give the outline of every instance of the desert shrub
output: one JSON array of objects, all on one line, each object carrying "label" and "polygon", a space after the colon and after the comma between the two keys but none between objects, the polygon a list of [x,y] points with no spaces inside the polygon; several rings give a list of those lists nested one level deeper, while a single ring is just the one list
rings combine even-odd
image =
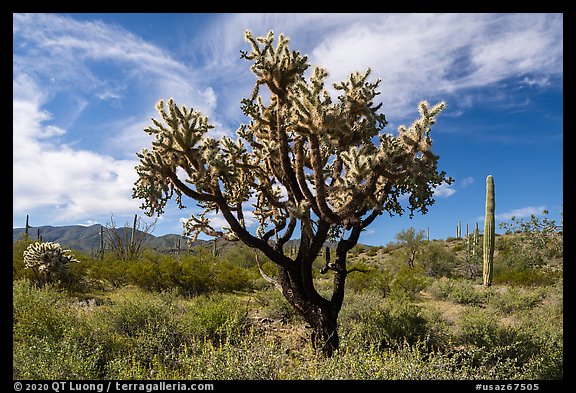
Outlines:
[{"label": "desert shrub", "polygon": [[207,250],[198,250],[193,254],[185,254],[178,258],[172,255],[161,254],[146,249],[138,260],[115,260],[109,255],[105,256],[103,260],[94,262],[88,270],[92,278],[106,280],[116,288],[128,284],[133,284],[145,290],[158,292],[175,289],[182,295],[191,296],[217,291],[225,292],[251,290],[255,288],[259,275],[256,268],[243,268],[240,263],[212,256]]},{"label": "desert shrub", "polygon": [[[525,286],[545,286],[552,285],[560,279],[562,275],[562,272],[543,268],[533,268],[524,266],[523,261],[517,264],[498,263],[494,262],[493,282],[512,285]],[[497,261],[502,262],[499,255]],[[511,261],[507,259],[507,263],[511,263]]]},{"label": "desert shrub", "polygon": [[295,309],[293,308],[280,292],[275,288],[268,288],[268,289],[257,292],[255,298],[257,304],[261,306],[260,312],[262,317],[266,318],[277,319],[287,322],[293,321],[297,319],[302,319]]},{"label": "desert shrub", "polygon": [[255,268],[256,264],[254,250],[247,246],[243,244],[238,244],[233,247],[226,250],[221,257],[221,259],[245,269]]},{"label": "desert shrub", "polygon": [[468,280],[461,279],[455,281],[455,285],[453,286],[451,291],[448,297],[448,299],[455,302],[459,304],[468,305],[480,305],[485,303],[491,295],[492,291],[486,290],[482,287],[478,287]]},{"label": "desert shrub", "polygon": [[430,292],[438,299],[445,300],[449,300],[462,305],[482,305],[487,303],[493,294],[492,288],[487,290],[485,288],[476,286],[470,281],[466,279],[442,278],[434,281],[429,287]]},{"label": "desert shrub", "polygon": [[97,259],[91,262],[87,269],[87,274],[91,279],[99,281],[104,281],[116,288],[123,286],[129,283],[129,269],[130,261],[117,260],[114,255],[109,253],[104,255],[102,259]]},{"label": "desert shrub", "polygon": [[80,317],[74,307],[74,303],[61,291],[50,285],[39,288],[34,287],[24,280],[14,281],[13,289],[13,378],[18,379],[90,379],[102,377],[102,370],[106,355],[111,353],[113,345],[106,345],[106,336],[93,331],[85,320]]},{"label": "desert shrub", "polygon": [[402,248],[402,244],[401,243],[392,241],[393,242],[388,242],[386,245],[381,248],[383,253],[386,254]]},{"label": "desert shrub", "polygon": [[425,274],[421,267],[410,268],[404,265],[395,274],[390,284],[390,295],[403,297],[405,296],[411,299],[414,299],[418,293],[426,288],[429,284],[431,280]]},{"label": "desert shrub", "polygon": [[384,295],[390,292],[390,285],[392,278],[388,271],[374,267],[361,263],[357,263],[350,266],[349,269],[355,269],[347,275],[346,282],[346,287],[354,291],[360,291],[370,289],[375,289],[379,291]]},{"label": "desert shrub", "polygon": [[153,296],[140,294],[115,301],[113,305],[97,309],[95,313],[95,319],[103,320],[106,327],[105,334],[115,338],[114,358],[131,358],[149,367],[155,356],[165,356],[177,351],[190,340],[190,332],[182,322],[185,312],[175,299],[174,294],[168,292]]},{"label": "desert shrub", "polygon": [[355,329],[348,334],[357,343],[366,347],[373,345],[380,349],[391,347],[396,347],[404,343],[413,344],[420,342],[430,341],[431,332],[429,322],[423,315],[421,307],[411,303],[406,299],[388,299],[383,306],[373,309],[369,309],[358,315],[358,324]]},{"label": "desert shrub", "polygon": [[[517,325],[505,326],[500,323],[498,314],[482,309],[472,308],[466,310],[461,316],[458,325],[460,329],[460,340],[466,344],[471,344],[479,349],[476,361],[482,364],[495,364],[504,360],[509,361],[518,366],[531,367],[535,372],[540,365],[546,365],[547,371],[542,373],[557,377],[558,371],[561,376],[561,369],[557,367],[562,365],[558,355],[561,351],[561,338],[539,337],[529,325]],[[548,353],[550,357],[549,362],[545,359]]]},{"label": "desert shrub", "polygon": [[210,297],[202,296],[194,299],[194,304],[187,310],[186,319],[190,333],[195,337],[214,342],[212,343],[235,342],[240,341],[248,326],[247,308],[247,304],[241,302],[237,299],[221,295],[215,295]]},{"label": "desert shrub", "polygon": [[376,248],[370,248],[366,253],[367,256],[372,257],[376,256],[378,253],[378,249]]},{"label": "desert shrub", "polygon": [[494,293],[489,300],[489,304],[499,311],[509,315],[511,313],[529,309],[535,306],[541,302],[544,296],[544,290],[536,290],[524,293],[520,292],[520,290],[513,287],[509,287],[508,290],[502,293]]},{"label": "desert shrub", "polygon": [[424,247],[419,258],[424,269],[427,275],[434,277],[450,277],[454,276],[456,272],[457,262],[456,256],[453,251],[446,247],[435,242],[429,242],[426,247]]},{"label": "desert shrub", "polygon": [[55,290],[53,285],[48,284],[42,288],[36,288],[30,285],[29,281],[22,280],[18,280],[13,282],[13,330],[15,340],[26,340],[31,336],[46,337],[50,339],[60,339],[67,328],[75,324],[75,319],[66,312],[68,306],[65,294]]},{"label": "desert shrub", "polygon": [[445,277],[441,277],[441,278],[433,281],[428,288],[431,294],[436,298],[442,300],[447,300],[449,297],[455,285],[456,281],[452,279]]},{"label": "desert shrub", "polygon": [[30,269],[26,269],[23,256],[25,251],[29,245],[36,242],[30,238],[23,236],[13,244],[13,257],[12,261],[13,271],[13,280],[17,280],[23,278],[30,280],[34,280],[34,272]]},{"label": "desert shrub", "polygon": [[104,351],[101,346],[92,348],[81,344],[76,339],[67,335],[58,341],[54,341],[41,337],[35,337],[25,344],[15,342],[13,350],[13,379],[40,379],[44,380],[61,379],[97,379],[102,377],[102,360],[104,356]]}]

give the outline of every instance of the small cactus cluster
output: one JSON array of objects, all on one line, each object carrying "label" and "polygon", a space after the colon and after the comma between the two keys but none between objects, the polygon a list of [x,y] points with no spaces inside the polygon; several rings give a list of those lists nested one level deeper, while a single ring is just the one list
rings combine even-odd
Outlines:
[{"label": "small cactus cluster", "polygon": [[62,249],[59,243],[46,242],[42,243],[36,242],[29,245],[23,254],[25,268],[31,269],[40,276],[39,279],[41,283],[45,283],[64,278],[68,272],[68,264],[71,262],[79,262],[70,254],[70,250]]}]

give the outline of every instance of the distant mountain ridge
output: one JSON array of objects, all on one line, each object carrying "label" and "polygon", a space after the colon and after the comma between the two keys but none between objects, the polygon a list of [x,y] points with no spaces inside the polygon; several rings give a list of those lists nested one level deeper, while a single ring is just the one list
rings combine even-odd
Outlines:
[{"label": "distant mountain ridge", "polygon": [[[97,250],[100,246],[100,235],[101,223],[90,226],[73,225],[69,226],[51,226],[29,227],[29,238],[36,239],[39,231],[43,241],[59,243],[62,247],[85,252],[89,252]],[[153,249],[164,252],[175,249],[178,239],[181,239],[180,246],[183,250],[188,248],[187,241],[188,239],[180,235],[174,234],[169,234],[158,236],[138,231],[138,235],[145,236],[144,244]],[[25,228],[13,228],[13,243],[24,236]],[[192,246],[204,245],[208,247],[209,241],[197,240]],[[103,227],[105,240],[108,239],[108,228]],[[117,228],[119,232],[125,228]]]},{"label": "distant mountain ridge", "polygon": [[[100,246],[100,232],[101,224],[96,224],[89,226],[74,225],[68,226],[51,226],[29,227],[29,238],[36,239],[39,231],[43,241],[48,242],[58,242],[62,247],[89,253],[97,250]],[[214,241],[201,240],[197,240],[190,246],[188,243],[188,238],[175,234],[168,234],[156,236],[138,231],[138,235],[145,235],[144,245],[161,252],[167,252],[175,249],[179,238],[181,239],[180,246],[182,251],[199,246],[208,247],[212,247]],[[229,242],[218,238],[217,248],[221,251],[233,246],[236,242]],[[21,239],[25,231],[25,228],[13,228],[13,243]],[[292,239],[286,243],[285,248],[299,248],[300,239]],[[325,242],[324,247],[328,247],[333,250],[337,247],[337,242]],[[104,230],[105,242],[108,237],[107,231],[110,230],[104,226]],[[118,232],[125,228],[117,228]],[[372,246],[363,245],[367,248]]]}]

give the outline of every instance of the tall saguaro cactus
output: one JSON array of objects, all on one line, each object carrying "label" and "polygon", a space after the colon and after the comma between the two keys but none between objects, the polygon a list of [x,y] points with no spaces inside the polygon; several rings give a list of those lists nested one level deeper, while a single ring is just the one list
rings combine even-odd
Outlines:
[{"label": "tall saguaro cactus", "polygon": [[135,214],[131,233],[130,246],[130,250],[134,250],[136,241],[136,234],[137,218],[137,214]]},{"label": "tall saguaro cactus", "polygon": [[483,247],[484,245],[483,266],[483,285],[487,287],[491,286],[492,279],[494,248],[495,232],[495,204],[494,181],[493,177],[489,175],[486,180],[486,207],[484,227],[484,240]]},{"label": "tall saguaro cactus", "polygon": [[26,219],[25,232],[25,236],[27,240],[29,236],[29,227],[30,229],[29,222],[29,215],[26,215]]},{"label": "tall saguaro cactus", "polygon": [[99,259],[102,259],[104,255],[104,228],[101,224],[100,229],[100,238],[99,236],[100,244],[99,251],[98,255]]}]

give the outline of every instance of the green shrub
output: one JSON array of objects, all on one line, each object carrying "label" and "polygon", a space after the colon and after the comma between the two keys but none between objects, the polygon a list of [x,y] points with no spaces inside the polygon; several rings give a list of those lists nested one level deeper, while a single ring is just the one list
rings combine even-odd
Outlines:
[{"label": "green shrub", "polygon": [[438,299],[445,300],[449,300],[456,303],[464,305],[482,305],[487,303],[493,294],[492,288],[487,290],[480,286],[476,286],[470,281],[466,279],[440,278],[432,283],[429,288],[431,293]]},{"label": "green shrub", "polygon": [[225,292],[253,290],[256,286],[255,282],[259,279],[259,275],[255,267],[247,268],[242,267],[242,263],[233,262],[229,259],[223,259],[212,256],[207,250],[199,249],[193,254],[185,254],[177,258],[172,255],[167,255],[147,250],[143,254],[138,260],[114,260],[110,255],[106,255],[103,260],[93,262],[88,269],[88,273],[92,279],[105,280],[115,287],[119,287],[128,284],[133,284],[147,291],[158,292],[175,289],[181,294],[187,296],[195,296],[200,294],[218,291]]},{"label": "green shrub", "polygon": [[25,238],[23,235],[22,238],[16,241],[13,245],[13,258],[12,262],[13,266],[13,280],[17,280],[23,278],[30,280],[34,280],[34,273],[30,269],[26,269],[25,266],[23,254],[30,244],[36,242],[29,238]]},{"label": "green shrub", "polygon": [[279,319],[285,322],[289,322],[297,319],[301,319],[300,316],[280,292],[275,288],[270,288],[258,292],[255,296],[257,304],[261,306],[261,316],[265,318]]},{"label": "green shrub", "polygon": [[414,344],[418,342],[422,342],[429,341],[431,332],[428,321],[423,315],[421,307],[411,304],[407,299],[396,299],[386,301],[383,307],[379,307],[376,309],[368,310],[358,316],[359,326],[350,334],[357,343],[366,347],[373,345],[381,349],[389,347],[396,347],[405,342],[409,344]]},{"label": "green shrub", "polygon": [[[547,340],[539,340],[529,326],[507,326],[500,324],[498,314],[491,313],[484,309],[478,309],[472,308],[465,311],[460,318],[459,324],[460,332],[460,340],[464,343],[473,345],[481,350],[477,361],[492,364],[506,360],[510,361],[517,365],[526,365],[535,361],[542,363],[541,356],[549,351],[555,359],[551,362],[557,366],[558,342],[553,340],[552,346]],[[549,369],[548,373],[554,374]]]},{"label": "green shrub", "polygon": [[238,342],[242,337],[248,326],[247,309],[247,305],[242,303],[236,299],[220,295],[216,295],[211,297],[201,296],[194,299],[194,304],[189,309],[186,315],[188,326],[192,335],[199,338],[212,341],[213,343],[232,342]]},{"label": "green shrub", "polygon": [[562,275],[562,271],[547,270],[543,268],[534,268],[517,265],[508,266],[501,264],[494,264],[494,275],[493,282],[497,283],[522,286],[545,286],[552,285],[560,279]]},{"label": "green shrub", "polygon": [[255,259],[254,250],[247,246],[243,244],[238,244],[233,247],[226,250],[222,255],[221,259],[226,261],[239,267],[246,269],[251,269],[256,268],[256,263]]},{"label": "green shrub", "polygon": [[76,318],[68,312],[69,303],[64,293],[57,291],[51,284],[41,288],[32,287],[29,281],[19,280],[13,283],[13,331],[15,339],[20,340],[26,340],[30,337],[45,337],[56,340],[62,338],[65,332],[70,326],[74,326],[76,322]]},{"label": "green shrub", "polygon": [[443,277],[433,281],[428,288],[432,295],[438,299],[443,300],[447,300],[450,296],[456,284],[456,280]]},{"label": "green shrub", "polygon": [[470,281],[463,279],[455,281],[455,285],[453,286],[449,296],[449,300],[453,301],[459,304],[468,305],[480,305],[485,303],[488,299],[492,292],[486,290],[482,287],[475,287]]},{"label": "green shrub", "polygon": [[454,276],[457,264],[456,255],[449,248],[434,242],[429,242],[426,247],[424,247],[419,258],[424,269],[427,275],[434,277],[449,277]]},{"label": "green shrub", "polygon": [[87,275],[92,279],[98,281],[104,281],[116,288],[123,286],[129,283],[129,269],[130,261],[118,260],[111,254],[105,254],[103,258],[92,261],[87,268]]},{"label": "green shrub", "polygon": [[430,281],[429,277],[426,276],[422,268],[416,267],[412,269],[407,266],[402,266],[392,279],[390,286],[390,294],[393,296],[398,296],[402,297],[405,296],[413,300],[419,292],[423,290],[429,285]]},{"label": "green shrub", "polygon": [[388,271],[366,265],[362,263],[357,263],[349,267],[349,270],[354,268],[359,269],[350,272],[347,276],[346,281],[346,287],[352,290],[357,291],[376,289],[385,295],[390,292],[390,282],[392,281],[392,277]]},{"label": "green shrub", "polygon": [[370,248],[366,253],[367,256],[372,257],[376,256],[378,253],[376,248]]},{"label": "green shrub", "polygon": [[518,289],[513,287],[509,287],[506,292],[494,294],[490,299],[488,303],[498,310],[506,314],[510,314],[518,311],[530,309],[538,304],[542,301],[544,294],[543,290],[537,290],[523,293]]}]

